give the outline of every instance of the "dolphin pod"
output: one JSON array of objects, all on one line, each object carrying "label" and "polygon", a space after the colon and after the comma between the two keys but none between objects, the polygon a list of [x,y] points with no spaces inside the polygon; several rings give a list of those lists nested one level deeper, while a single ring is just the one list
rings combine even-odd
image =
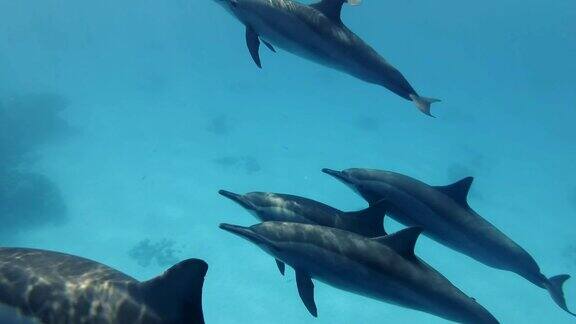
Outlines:
[{"label": "dolphin pod", "polygon": [[[348,230],[369,237],[374,237],[386,235],[383,225],[385,212],[381,207],[384,204],[375,204],[363,210],[354,212],[344,212],[322,203],[303,197],[285,194],[257,192],[253,192],[242,195],[220,189],[219,193],[237,203],[262,221],[280,221],[322,225],[332,227]],[[283,276],[285,272],[285,264],[281,261],[276,259],[277,267]]]},{"label": "dolphin pod", "polygon": [[431,186],[410,177],[394,172],[369,169],[353,168],[341,171],[323,169],[324,173],[329,174],[348,186],[360,195],[370,204],[386,202],[386,208],[390,216],[407,226],[419,226],[424,230],[424,234],[444,245],[462,253],[482,263],[495,268],[514,272],[536,285],[547,290],[556,304],[571,315],[576,315],[568,309],[564,296],[563,285],[571,276],[564,274],[548,278],[542,274],[538,264],[528,252],[493,225],[475,212],[468,204],[467,197],[473,178],[468,177],[448,186]]},{"label": "dolphin pod", "polygon": [[[275,259],[279,270],[284,276],[286,265],[294,269],[298,293],[305,307],[312,316],[318,316],[313,279],[339,289],[394,305],[426,313],[451,321],[469,324],[498,324],[497,318],[413,251],[421,234],[493,268],[514,272],[549,293],[555,303],[568,314],[576,316],[567,305],[562,285],[571,277],[567,273],[547,278],[533,257],[517,243],[473,210],[466,199],[474,178],[468,177],[448,186],[432,186],[403,174],[379,170],[355,168],[341,171],[326,169],[322,171],[344,183],[366,200],[370,206],[362,210],[346,212],[306,197],[268,192],[251,192],[243,195],[223,190],[218,192],[254,215],[261,222],[250,227],[221,223],[220,228],[257,246]],[[174,265],[158,277],[142,282],[106,265],[77,256],[45,250],[22,248],[0,248],[0,324],[203,324],[202,291],[208,265],[203,260],[189,259]],[[341,18],[343,4],[358,5],[361,0],[325,0],[309,5],[290,0],[214,0],[243,25],[248,53],[258,68],[263,68],[260,53],[261,43],[274,53],[277,47],[297,56],[344,73],[368,83],[378,85],[413,103],[423,113],[431,117],[431,105],[441,100],[420,96],[404,75],[345,25]],[[389,235],[384,228],[384,219],[387,214],[407,227]]]},{"label": "dolphin pod", "polygon": [[[275,259],[283,275],[286,263],[295,270],[299,294],[308,311],[314,316],[318,316],[312,279],[319,280],[334,287],[371,298],[438,316],[451,321],[473,324],[498,323],[497,319],[476,301],[457,288],[446,278],[414,254],[414,247],[420,233],[492,267],[515,272],[538,286],[547,290],[557,305],[570,314],[575,315],[567,307],[562,287],[570,275],[562,275],[546,278],[535,261],[526,251],[495,227],[472,210],[466,200],[473,178],[469,177],[447,186],[433,187],[401,174],[369,169],[350,169],[342,171],[323,169],[323,172],[337,178],[363,197],[369,204],[368,208],[355,212],[345,212],[311,199],[293,195],[264,192],[252,192],[242,195],[223,190],[218,191],[221,195],[232,200],[257,217],[262,223],[247,227],[221,223],[220,228],[252,242]],[[389,236],[382,227],[385,214],[409,227]]]},{"label": "dolphin pod", "polygon": [[340,18],[342,6],[346,3],[353,5],[359,4],[360,0],[323,0],[311,5],[306,5],[292,0],[214,0],[224,8],[245,26],[246,43],[252,58],[258,67],[262,67],[259,51],[261,42],[272,51],[276,52],[274,45],[291,53],[322,65],[341,71],[366,82],[382,86],[406,100],[413,101],[417,108],[425,114],[431,116],[430,105],[441,100],[420,96],[401,73],[359,37],[347,28]]},{"label": "dolphin pod", "polygon": [[237,235],[257,245],[274,258],[283,275],[286,263],[295,270],[299,294],[308,311],[314,316],[318,315],[314,296],[312,278],[319,280],[338,288],[379,300],[426,312],[453,321],[479,324],[499,322],[474,299],[467,296],[437,271],[414,255],[414,247],[422,229],[414,227],[389,235],[384,231],[383,224],[386,202],[378,203],[358,212],[345,212],[311,199],[293,195],[262,192],[253,192],[242,195],[220,189],[221,195],[234,201],[258,218],[263,223],[249,227],[221,223],[220,228]]},{"label": "dolphin pod", "polygon": [[101,324],[204,324],[202,308],[202,290],[204,279],[208,266],[204,261],[197,259],[185,260],[167,270],[164,274],[148,281],[141,282],[123,273],[94,261],[71,255],[49,251],[23,248],[0,248],[0,323],[23,324],[41,323],[50,324]]}]

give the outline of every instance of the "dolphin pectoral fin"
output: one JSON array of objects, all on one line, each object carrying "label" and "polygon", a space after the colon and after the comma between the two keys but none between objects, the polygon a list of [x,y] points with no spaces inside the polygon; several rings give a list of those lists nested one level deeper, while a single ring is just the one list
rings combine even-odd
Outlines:
[{"label": "dolphin pectoral fin", "polygon": [[275,259],[277,266],[281,274],[284,275],[285,273],[285,263],[284,263],[281,261],[277,259]]},{"label": "dolphin pectoral fin", "polygon": [[410,227],[387,236],[383,236],[374,238],[373,239],[389,247],[395,251],[399,254],[409,259],[412,259],[416,258],[414,252],[416,242],[418,238],[422,232],[422,228],[418,227]]},{"label": "dolphin pectoral fin", "polygon": [[441,100],[433,98],[422,97],[415,94],[410,94],[409,96],[412,101],[414,102],[418,109],[424,113],[425,114],[431,117],[435,117],[431,114],[430,110],[431,104],[436,102],[440,102]]},{"label": "dolphin pectoral fin", "polygon": [[265,45],[268,49],[275,53],[276,53],[276,51],[274,47],[268,42],[264,40],[261,39],[261,40]]},{"label": "dolphin pectoral fin", "polygon": [[246,40],[249,51],[252,58],[256,64],[259,68],[262,68],[261,62],[259,54],[260,41],[258,36],[254,30],[251,27],[247,26],[246,29]]},{"label": "dolphin pectoral fin", "polygon": [[298,290],[300,296],[304,304],[313,317],[317,317],[317,308],[314,299],[314,285],[312,281],[310,276],[302,271],[296,270],[296,278]]},{"label": "dolphin pectoral fin", "polygon": [[570,311],[567,306],[564,294],[563,287],[564,283],[569,279],[570,279],[570,275],[563,274],[565,275],[560,275],[549,278],[547,283],[544,284],[545,289],[546,288],[553,299],[558,306],[571,315],[576,316],[576,314]]},{"label": "dolphin pectoral fin", "polygon": [[451,198],[456,202],[464,207],[469,208],[468,201],[467,203],[467,198],[469,191],[474,179],[473,177],[467,177],[454,183],[450,185],[444,186],[435,186],[434,188],[440,191]]},{"label": "dolphin pectoral fin", "polygon": [[341,9],[344,3],[355,6],[360,4],[362,0],[322,0],[310,6],[323,13],[327,17],[332,20],[337,22],[341,22]]}]

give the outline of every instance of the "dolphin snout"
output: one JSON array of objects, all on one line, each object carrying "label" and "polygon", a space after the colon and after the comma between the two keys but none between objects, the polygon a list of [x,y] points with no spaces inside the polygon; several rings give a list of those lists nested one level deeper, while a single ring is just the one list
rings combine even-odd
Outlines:
[{"label": "dolphin snout", "polygon": [[341,181],[346,183],[350,183],[350,179],[343,173],[345,172],[330,169],[326,168],[322,169],[322,172],[327,174]]},{"label": "dolphin snout", "polygon": [[241,195],[229,191],[223,190],[219,190],[218,193],[223,196],[235,201],[241,197]]},{"label": "dolphin snout", "polygon": [[254,209],[254,207],[252,203],[243,195],[237,194],[229,191],[223,190],[219,190],[219,194],[237,203],[246,209],[250,210]]},{"label": "dolphin snout", "polygon": [[263,224],[255,225],[251,227],[246,227],[224,223],[220,223],[219,227],[224,230],[247,240],[269,251],[273,251],[278,252],[279,248],[276,242],[273,241],[254,230],[254,228]]},{"label": "dolphin snout", "polygon": [[251,231],[246,227],[235,225],[225,223],[221,223],[219,226],[219,228],[220,228],[231,233],[242,236],[246,236],[246,233]]},{"label": "dolphin snout", "polygon": [[255,234],[250,228],[241,226],[224,223],[219,224],[219,228],[243,238],[253,242],[258,242],[258,235]]}]

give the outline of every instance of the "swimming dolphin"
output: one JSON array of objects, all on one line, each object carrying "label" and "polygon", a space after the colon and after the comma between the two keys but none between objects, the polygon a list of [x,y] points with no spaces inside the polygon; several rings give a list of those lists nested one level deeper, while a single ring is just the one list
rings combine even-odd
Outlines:
[{"label": "swimming dolphin", "polygon": [[10,318],[15,323],[34,323],[57,324],[67,323],[82,324],[123,324],[127,323],[140,324],[204,324],[201,301],[203,281],[208,267],[204,260],[192,259],[181,262],[167,270],[164,274],[149,281],[140,282],[129,276],[99,263],[79,257],[50,251],[20,248],[0,248],[0,318]]},{"label": "swimming dolphin", "polygon": [[265,192],[252,192],[242,195],[220,189],[219,193],[237,203],[262,221],[278,221],[314,224],[347,230],[368,237],[376,237],[386,235],[383,224],[386,211],[383,207],[384,203],[380,204],[376,204],[360,211],[346,212],[337,209],[330,206],[314,200],[294,195]]},{"label": "swimming dolphin", "polygon": [[[306,198],[293,195],[261,192],[252,192],[242,195],[220,189],[219,193],[237,203],[253,214],[261,221],[279,221],[321,225],[350,231],[368,237],[376,237],[386,235],[383,225],[383,221],[386,211],[382,208],[383,204],[377,204],[363,210],[354,212],[344,212],[322,203]],[[284,275],[285,269],[285,265],[281,260],[276,260],[279,271]]]},{"label": "swimming dolphin", "polygon": [[565,274],[548,278],[542,274],[538,265],[531,255],[497,228],[479,215],[468,205],[467,196],[474,178],[468,177],[450,185],[434,187],[402,174],[387,171],[354,168],[341,171],[323,169],[324,172],[338,179],[363,197],[370,204],[387,200],[389,215],[406,226],[418,226],[423,228],[424,234],[440,243],[469,256],[478,261],[495,268],[514,272],[538,286],[547,290],[557,305],[570,314],[576,315],[568,310],[562,289],[564,282],[571,277]]},{"label": "swimming dolphin", "polygon": [[379,55],[376,51],[346,27],[340,17],[341,9],[344,3],[359,4],[360,0],[323,0],[310,6],[289,0],[214,0],[240,21],[246,28],[246,40],[249,51],[257,66],[261,67],[259,49],[261,40],[269,49],[274,50],[274,45],[296,55],[328,67],[336,69],[367,82],[382,86],[407,100],[411,100],[424,113],[431,116],[430,105],[440,100],[420,96],[400,72]]},{"label": "swimming dolphin", "polygon": [[221,223],[220,228],[237,235],[253,243],[275,258],[281,260],[295,269],[297,285],[300,297],[311,314],[316,317],[317,309],[314,299],[312,278],[319,280],[337,288],[401,306],[425,312],[453,321],[472,324],[499,323],[488,311],[449,282],[445,277],[417,258],[414,254],[414,246],[421,231],[419,228],[409,228],[385,237],[369,238],[347,231],[317,225],[281,222],[265,222],[251,227],[244,227]]}]

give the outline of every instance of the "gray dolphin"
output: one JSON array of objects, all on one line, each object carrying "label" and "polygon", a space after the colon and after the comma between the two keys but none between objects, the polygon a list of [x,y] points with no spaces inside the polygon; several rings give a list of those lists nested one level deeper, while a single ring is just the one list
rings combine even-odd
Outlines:
[{"label": "gray dolphin", "polygon": [[16,248],[0,248],[0,319],[10,319],[12,323],[34,323],[57,324],[67,323],[82,324],[181,324],[185,323],[196,324],[204,323],[201,301],[203,281],[208,267],[204,260],[192,259],[181,262],[167,270],[164,274],[146,282],[140,282],[131,277],[97,262],[71,255],[43,250]]},{"label": "gray dolphin", "polygon": [[265,192],[252,192],[242,195],[220,189],[219,193],[237,203],[262,221],[278,221],[314,224],[347,230],[368,237],[375,237],[387,235],[384,229],[384,216],[387,212],[384,208],[385,203],[379,204],[375,204],[363,210],[350,212],[345,212],[311,199],[294,195]]},{"label": "gray dolphin", "polygon": [[281,222],[266,222],[250,227],[244,227],[221,223],[220,228],[237,235],[255,244],[275,258],[281,260],[295,269],[297,285],[300,297],[311,314],[317,317],[317,308],[315,303],[312,278],[319,280],[337,288],[386,302],[432,314],[453,321],[472,324],[491,324],[499,322],[478,303],[450,283],[445,277],[417,258],[414,254],[414,246],[421,231],[419,228],[409,228],[385,237],[369,238],[347,231],[317,225]]},{"label": "gray dolphin", "polygon": [[407,100],[411,100],[424,113],[431,116],[430,109],[431,104],[440,100],[420,96],[400,72],[379,55],[376,51],[346,27],[340,17],[341,9],[344,3],[356,4],[360,2],[351,0],[323,0],[315,4],[307,5],[289,0],[213,0],[220,4],[246,27],[246,40],[249,51],[257,66],[261,68],[261,62],[259,54],[260,40],[274,52],[274,45],[294,54],[325,66],[339,70],[364,81],[382,86]]},{"label": "gray dolphin", "polygon": [[422,227],[426,235],[440,243],[469,256],[478,261],[495,268],[514,272],[538,286],[547,290],[557,305],[572,315],[576,315],[568,310],[562,289],[564,282],[571,277],[565,274],[548,278],[542,274],[538,265],[531,255],[497,228],[479,215],[468,205],[467,196],[474,178],[468,177],[448,186],[431,186],[405,175],[388,171],[354,168],[341,171],[323,169],[324,172],[338,179],[359,194],[370,204],[384,200],[388,201],[389,215],[405,225]]},{"label": "gray dolphin", "polygon": [[[279,221],[321,225],[350,231],[364,236],[371,237],[386,236],[383,223],[386,211],[381,207],[385,204],[376,204],[360,211],[350,212],[344,212],[322,203],[306,198],[294,195],[263,192],[252,192],[242,195],[220,189],[219,193],[237,203],[253,214],[261,221]],[[279,260],[275,260],[279,270],[284,276],[285,268],[285,264]]]}]

